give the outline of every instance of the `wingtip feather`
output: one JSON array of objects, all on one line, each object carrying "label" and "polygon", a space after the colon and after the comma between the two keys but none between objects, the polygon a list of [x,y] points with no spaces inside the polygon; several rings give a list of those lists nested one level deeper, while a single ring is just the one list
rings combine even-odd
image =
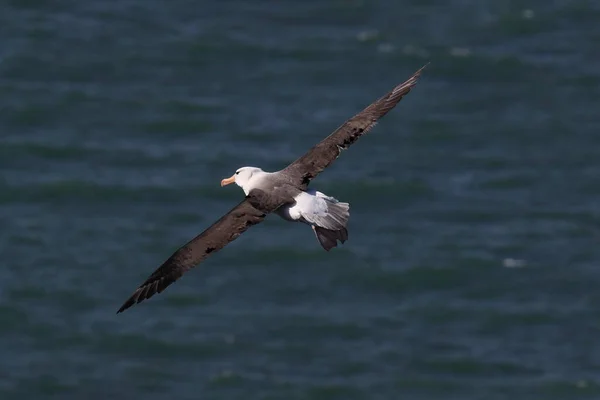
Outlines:
[{"label": "wingtip feather", "polygon": [[121,313],[123,312],[137,303],[137,297],[139,293],[139,289],[137,289],[131,297],[126,301],[123,304],[116,313],[117,314]]}]

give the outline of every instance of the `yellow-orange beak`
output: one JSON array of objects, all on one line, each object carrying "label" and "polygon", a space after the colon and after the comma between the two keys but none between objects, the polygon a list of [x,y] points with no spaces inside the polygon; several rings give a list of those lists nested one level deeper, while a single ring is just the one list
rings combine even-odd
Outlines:
[{"label": "yellow-orange beak", "polygon": [[230,177],[222,180],[221,183],[221,187],[234,183],[235,183],[235,174]]}]

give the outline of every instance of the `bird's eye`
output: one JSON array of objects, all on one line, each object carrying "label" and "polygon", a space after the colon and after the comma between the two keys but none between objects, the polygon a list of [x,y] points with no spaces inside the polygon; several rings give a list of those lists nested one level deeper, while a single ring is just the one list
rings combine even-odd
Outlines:
[{"label": "bird's eye", "polygon": [[238,175],[239,173],[239,171],[235,171],[237,172],[234,174]]}]

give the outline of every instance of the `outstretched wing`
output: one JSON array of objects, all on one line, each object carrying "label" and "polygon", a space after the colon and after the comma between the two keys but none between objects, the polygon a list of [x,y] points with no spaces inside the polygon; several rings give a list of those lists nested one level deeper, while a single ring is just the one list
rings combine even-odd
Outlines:
[{"label": "outstretched wing", "polygon": [[211,254],[221,249],[234,240],[250,227],[263,221],[267,212],[271,212],[257,205],[255,199],[248,197],[202,233],[180,248],[153,273],[132,295],[120,308],[117,313],[123,312],[130,307],[161,292],[167,287],[178,279],[186,272],[196,266]]},{"label": "outstretched wing", "polygon": [[348,120],[329,136],[316,145],[305,154],[284,169],[285,173],[292,178],[293,183],[303,188],[322,171],[330,165],[340,154],[342,150],[346,149],[374,126],[376,122],[398,104],[403,97],[408,94],[415,85],[423,70],[427,64],[417,71],[405,82],[397,86],[391,91]]}]

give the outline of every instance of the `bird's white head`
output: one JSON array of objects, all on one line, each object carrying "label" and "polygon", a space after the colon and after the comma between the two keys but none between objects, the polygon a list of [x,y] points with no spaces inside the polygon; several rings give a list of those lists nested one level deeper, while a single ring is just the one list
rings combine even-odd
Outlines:
[{"label": "bird's white head", "polygon": [[243,167],[236,170],[234,175],[221,181],[221,186],[225,186],[234,183],[243,189],[246,195],[247,195],[253,187],[251,183],[252,178],[254,178],[259,174],[265,172],[261,169],[256,167]]}]

